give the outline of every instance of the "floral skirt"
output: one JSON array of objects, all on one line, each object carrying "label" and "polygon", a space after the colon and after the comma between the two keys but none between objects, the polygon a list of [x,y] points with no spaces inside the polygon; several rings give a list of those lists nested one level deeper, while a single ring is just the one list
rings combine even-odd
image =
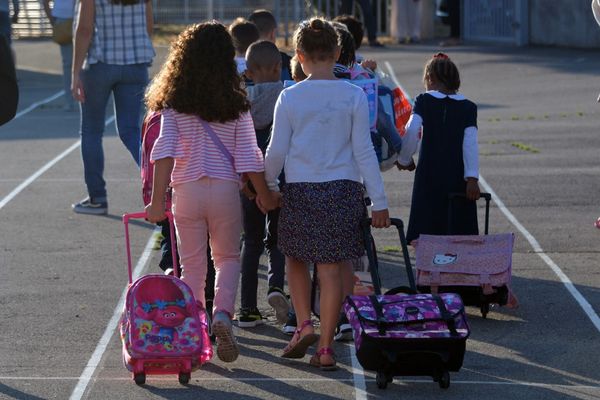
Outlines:
[{"label": "floral skirt", "polygon": [[361,183],[349,180],[338,180],[320,183],[287,183],[283,189],[283,201],[280,215],[278,231],[278,244],[281,251],[287,256],[309,263],[333,263],[360,257],[364,254],[364,247],[361,226],[362,219],[366,217],[366,207],[364,201],[364,188]]}]

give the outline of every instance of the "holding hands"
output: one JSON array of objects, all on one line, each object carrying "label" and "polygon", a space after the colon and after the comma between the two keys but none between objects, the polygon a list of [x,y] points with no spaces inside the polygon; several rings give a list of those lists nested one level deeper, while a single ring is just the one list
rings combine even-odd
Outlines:
[{"label": "holding hands", "polygon": [[415,162],[411,160],[411,162],[410,164],[405,166],[401,164],[398,161],[394,164],[397,166],[398,170],[414,171],[416,168]]}]

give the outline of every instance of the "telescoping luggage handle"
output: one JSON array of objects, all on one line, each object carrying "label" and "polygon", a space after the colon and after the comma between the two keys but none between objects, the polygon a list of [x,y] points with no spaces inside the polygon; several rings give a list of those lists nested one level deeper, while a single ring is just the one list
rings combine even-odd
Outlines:
[{"label": "telescoping luggage handle", "polygon": [[[129,219],[146,219],[146,212],[140,212],[138,213],[128,213],[123,215],[122,218],[124,224],[125,230],[126,251],[127,255],[128,274],[129,284],[132,284],[133,280],[130,243],[129,232]],[[170,211],[165,212],[169,223],[171,247],[172,249],[172,257],[174,272],[175,276],[180,277],[177,261],[177,256],[175,240],[175,234],[173,226],[173,217]]]},{"label": "telescoping luggage handle", "polygon": [[[375,293],[377,295],[381,294],[381,283],[379,273],[379,267],[376,255],[374,240],[370,228],[372,222],[372,218],[368,218],[363,221],[363,233],[366,245],[366,249],[370,267],[370,271],[373,282]],[[391,218],[391,224],[397,228],[404,260],[409,285],[412,292],[416,293],[416,288],[415,281],[405,236],[404,231],[404,225],[402,220],[398,218]]]},{"label": "telescoping luggage handle", "polygon": [[[486,202],[485,209],[485,219],[484,232],[487,236],[489,229],[489,210],[491,198],[491,193],[481,192],[480,194],[480,198],[484,198]],[[448,204],[448,226],[450,230],[452,220],[452,206],[454,198],[466,198],[466,194],[461,192],[452,192],[448,194],[449,203]]]}]

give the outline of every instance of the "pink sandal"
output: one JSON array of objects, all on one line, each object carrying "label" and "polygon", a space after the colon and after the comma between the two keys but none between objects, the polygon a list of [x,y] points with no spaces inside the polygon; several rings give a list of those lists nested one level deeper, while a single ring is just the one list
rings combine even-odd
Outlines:
[{"label": "pink sandal", "polygon": [[319,340],[319,335],[312,333],[307,334],[301,337],[300,335],[303,330],[308,326],[312,327],[312,320],[306,320],[296,329],[292,338],[289,343],[284,349],[282,357],[296,359],[304,357],[308,348]]},{"label": "pink sandal", "polygon": [[[311,357],[310,361],[310,365],[317,367],[324,371],[332,371],[337,370],[337,367],[335,357],[335,353],[331,347],[324,347],[319,350]],[[333,359],[333,363],[329,364],[322,364],[319,358],[323,355],[331,355]]]}]

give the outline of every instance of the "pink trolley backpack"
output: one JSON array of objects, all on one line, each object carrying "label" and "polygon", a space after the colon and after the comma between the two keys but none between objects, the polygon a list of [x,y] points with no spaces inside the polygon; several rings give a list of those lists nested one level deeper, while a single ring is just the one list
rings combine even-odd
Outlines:
[{"label": "pink trolley backpack", "polygon": [[[192,372],[211,359],[213,352],[208,333],[207,317],[204,309],[198,306],[191,290],[187,284],[178,278],[179,273],[173,250],[173,263],[176,277],[159,274],[149,274],[132,281],[132,271],[128,224],[131,218],[145,218],[145,212],[123,215],[127,251],[129,283],[124,309],[120,323],[120,332],[122,341],[123,359],[126,368],[130,371],[136,384],[143,385],[148,374],[162,375],[169,374],[177,374],[180,384],[188,384]],[[171,238],[174,238],[172,215],[167,213],[171,231]]]},{"label": "pink trolley backpack", "polygon": [[444,389],[450,386],[450,372],[459,371],[462,366],[466,345],[470,332],[461,298],[455,294],[416,294],[415,282],[403,228],[403,221],[392,217],[391,222],[398,230],[408,281],[408,286],[394,288],[382,295],[378,261],[373,238],[370,229],[370,218],[364,223],[364,237],[375,294],[362,296],[355,295],[346,297],[343,307],[346,315],[352,327],[357,359],[364,369],[376,371],[376,383],[379,388],[385,389],[395,376],[430,376]]},{"label": "pink trolley backpack", "polygon": [[[492,196],[488,193],[481,193],[481,197],[486,200],[484,235],[429,235],[421,234],[417,240],[415,265],[417,278],[417,288],[419,292],[436,293],[459,293],[465,305],[480,307],[482,316],[486,318],[491,304],[506,305],[512,308],[517,306],[517,300],[510,288],[512,269],[512,255],[514,240],[514,233],[489,234],[489,206]],[[451,193],[449,200],[451,205],[453,198],[464,197],[463,193]],[[452,212],[449,207],[449,227]]]}]

